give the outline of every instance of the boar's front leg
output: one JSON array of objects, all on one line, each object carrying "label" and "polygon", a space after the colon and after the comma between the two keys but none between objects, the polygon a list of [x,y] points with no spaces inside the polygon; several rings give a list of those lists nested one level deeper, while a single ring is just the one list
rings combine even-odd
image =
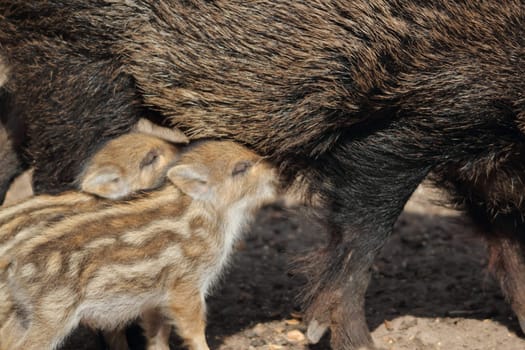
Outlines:
[{"label": "boar's front leg", "polygon": [[394,224],[409,197],[431,168],[431,162],[424,159],[415,149],[411,149],[410,142],[401,138],[396,139],[396,131],[384,130],[359,139],[350,136],[328,155],[319,161],[318,178],[313,181],[315,186],[319,186],[326,210],[326,225],[331,236],[328,247],[306,258],[306,271],[310,284],[307,288],[306,302],[309,306],[306,313],[306,320],[309,324],[307,335],[311,342],[318,342],[325,331],[330,327],[332,349],[339,350],[374,348],[366,322],[364,310],[365,294],[370,278],[370,269],[376,255],[390,234]]}]

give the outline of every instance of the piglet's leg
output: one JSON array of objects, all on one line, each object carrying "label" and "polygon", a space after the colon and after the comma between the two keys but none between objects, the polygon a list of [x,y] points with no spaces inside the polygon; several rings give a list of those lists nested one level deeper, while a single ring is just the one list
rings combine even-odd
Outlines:
[{"label": "piglet's leg", "polygon": [[127,340],[126,335],[125,329],[120,329],[118,330],[106,331],[102,331],[103,338],[105,343],[108,350],[128,350],[129,348]]},{"label": "piglet's leg", "polygon": [[[54,294],[50,293],[46,294],[45,297],[24,305],[25,312],[18,316],[18,328],[23,332],[17,332],[19,336],[18,341],[15,346],[8,350],[57,350],[66,338],[78,325],[78,321],[74,315],[74,311],[73,306],[76,299],[73,297],[64,297],[65,293],[57,289]],[[24,291],[21,287],[18,291]]]},{"label": "piglet's leg", "polygon": [[165,317],[157,310],[148,310],[142,315],[141,320],[141,324],[144,330],[144,333],[147,340],[147,350],[169,350],[169,338],[172,327],[167,321]]},{"label": "piglet's leg", "polygon": [[16,349],[16,344],[23,338],[26,331],[20,323],[20,320],[17,318],[15,313],[11,313],[8,317],[0,319],[0,350],[9,350]]},{"label": "piglet's leg", "polygon": [[55,350],[60,345],[67,334],[64,329],[60,329],[59,325],[54,326],[50,323],[38,322],[32,322],[17,344],[8,350],[40,350],[44,349]]},{"label": "piglet's leg", "polygon": [[200,292],[196,291],[192,293],[183,293],[174,291],[171,300],[167,316],[172,319],[175,326],[180,336],[184,341],[189,350],[209,350],[205,336],[205,306],[204,299]]}]

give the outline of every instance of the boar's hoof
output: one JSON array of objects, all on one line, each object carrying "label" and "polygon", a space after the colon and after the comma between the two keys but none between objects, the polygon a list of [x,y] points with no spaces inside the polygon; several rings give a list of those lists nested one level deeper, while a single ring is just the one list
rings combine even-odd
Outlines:
[{"label": "boar's hoof", "polygon": [[310,343],[315,344],[319,342],[322,337],[326,332],[329,326],[328,324],[322,324],[317,321],[318,320],[312,319],[309,323],[309,325],[307,331],[307,338]]},{"label": "boar's hoof", "polygon": [[525,335],[525,315],[518,315],[518,318],[523,335],[524,333]]}]

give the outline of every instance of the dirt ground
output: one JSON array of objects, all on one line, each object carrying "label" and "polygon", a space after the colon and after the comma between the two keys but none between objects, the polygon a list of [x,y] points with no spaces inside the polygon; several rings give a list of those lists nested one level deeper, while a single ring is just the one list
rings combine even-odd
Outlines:
[{"label": "dirt ground", "polygon": [[[514,315],[502,296],[498,286],[485,271],[486,261],[484,244],[476,235],[470,222],[459,212],[434,205],[440,194],[425,185],[416,191],[396,225],[393,235],[374,265],[372,281],[367,295],[367,317],[376,344],[384,349],[399,350],[413,349],[430,350],[436,349],[453,350],[514,350],[525,349],[525,340]],[[264,209],[246,239],[239,244],[231,268],[208,301],[208,320],[207,337],[212,349],[229,350],[276,350],[280,349],[301,350],[305,349],[318,350],[329,349],[326,336],[318,345],[308,346],[304,336],[305,330],[296,296],[301,287],[302,279],[289,273],[288,266],[293,257],[322,245],[325,240],[324,234],[304,216],[279,204]],[[96,350],[104,348],[98,337],[87,330],[79,330],[68,341],[63,350]],[[133,349],[142,349],[140,332],[135,326],[128,333]],[[28,193],[28,189],[23,182],[10,193],[10,200]],[[183,349],[174,335],[171,349]]]}]

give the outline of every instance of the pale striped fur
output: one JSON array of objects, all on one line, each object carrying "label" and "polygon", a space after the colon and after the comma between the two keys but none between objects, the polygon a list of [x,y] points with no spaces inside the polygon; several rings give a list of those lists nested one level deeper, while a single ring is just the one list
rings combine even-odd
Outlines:
[{"label": "pale striped fur", "polygon": [[168,171],[169,181],[160,188],[122,201],[113,201],[76,192],[55,196],[39,196],[0,211],[0,350],[28,350],[55,349],[73,328],[82,323],[105,330],[119,330],[141,314],[150,349],[167,349],[167,329],[176,323],[178,332],[191,350],[208,350],[205,338],[205,309],[204,298],[226,264],[234,243],[259,207],[275,198],[276,180],[274,170],[257,156],[243,147],[231,142],[208,141],[190,147]]}]

